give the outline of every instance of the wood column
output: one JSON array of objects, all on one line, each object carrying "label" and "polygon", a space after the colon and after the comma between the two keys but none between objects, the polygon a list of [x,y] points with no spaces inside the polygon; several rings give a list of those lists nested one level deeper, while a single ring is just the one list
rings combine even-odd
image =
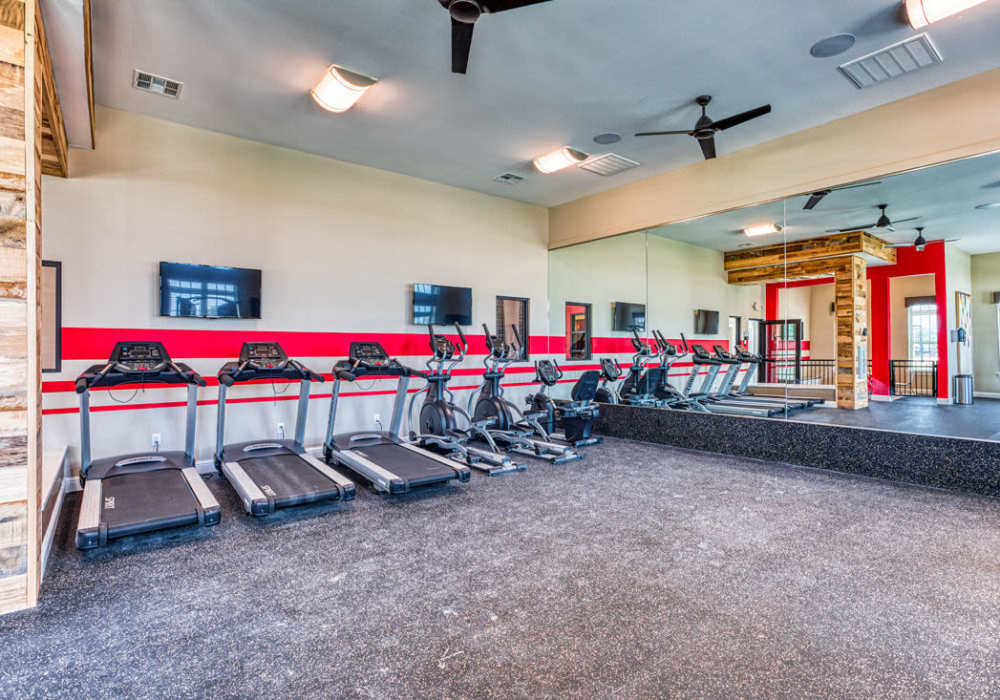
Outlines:
[{"label": "wood column", "polygon": [[0,0],[0,613],[34,605],[38,594],[41,535],[39,517],[41,458],[41,412],[38,281],[40,277],[40,202],[42,137],[41,132],[46,87],[44,73],[44,38],[40,49],[36,37],[41,33],[40,13],[35,0]]},{"label": "wood column", "polygon": [[869,402],[867,386],[867,264],[861,256],[851,256],[835,271],[834,280],[837,339],[837,367],[836,390],[838,408],[858,409],[867,407]]}]

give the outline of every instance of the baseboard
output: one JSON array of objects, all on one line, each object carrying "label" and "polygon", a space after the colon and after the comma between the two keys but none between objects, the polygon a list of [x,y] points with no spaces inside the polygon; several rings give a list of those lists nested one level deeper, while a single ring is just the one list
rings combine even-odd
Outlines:
[{"label": "baseboard", "polygon": [[974,391],[974,398],[979,398],[1000,399],[1000,393],[996,392],[986,392]]},{"label": "baseboard", "polygon": [[61,454],[55,451],[43,452],[43,460],[52,459],[54,454],[59,454],[57,467],[54,472],[50,469],[43,468],[43,474],[55,474],[45,493],[45,500],[40,506],[40,517],[44,523],[46,512],[48,516],[43,535],[40,556],[40,565],[39,584],[44,580],[48,561],[56,531],[59,525],[66,490],[67,480],[66,476],[69,472],[69,450],[67,446],[62,450]]},{"label": "baseboard", "polygon": [[950,397],[948,398],[937,398],[937,404],[940,405],[952,405],[953,401]]},{"label": "baseboard", "polygon": [[61,515],[62,508],[66,491],[66,483],[67,479],[63,479],[60,487],[57,492],[55,503],[48,527],[43,538],[41,555],[40,582],[44,582],[45,574],[47,570],[47,565],[52,546]]}]

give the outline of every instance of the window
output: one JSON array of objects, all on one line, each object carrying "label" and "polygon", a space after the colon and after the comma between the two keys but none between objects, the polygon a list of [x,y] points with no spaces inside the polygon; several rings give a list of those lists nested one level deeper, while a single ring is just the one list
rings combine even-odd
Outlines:
[{"label": "window", "polygon": [[40,334],[41,356],[41,368],[43,372],[61,372],[61,262],[42,260],[40,288],[41,322]]},{"label": "window", "polygon": [[938,332],[937,305],[924,303],[911,305],[907,307],[908,321],[908,335],[909,361],[937,361],[937,336]]},{"label": "window", "polygon": [[737,316],[729,316],[728,325],[728,334],[730,351],[733,352],[738,345],[742,342],[741,333],[741,317]]},{"label": "window", "polygon": [[578,303],[567,302],[565,307],[566,323],[566,359],[586,360],[591,359],[591,305]]},{"label": "window", "polygon": [[[503,343],[519,344],[520,349],[519,359],[526,361],[529,357],[529,299],[525,298],[498,296],[496,300],[496,321],[497,335]],[[520,343],[515,339],[512,327],[516,327]]]}]

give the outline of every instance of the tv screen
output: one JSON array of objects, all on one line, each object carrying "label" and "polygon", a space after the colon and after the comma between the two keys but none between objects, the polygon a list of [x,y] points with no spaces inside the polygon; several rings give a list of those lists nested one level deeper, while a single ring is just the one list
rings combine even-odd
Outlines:
[{"label": "tv screen", "polygon": [[472,288],[452,287],[419,283],[415,283],[413,290],[413,323],[417,325],[425,325],[430,323],[438,325],[470,325],[472,321]]},{"label": "tv screen", "polygon": [[630,331],[634,330],[645,331],[645,319],[646,309],[644,304],[629,303],[623,302],[613,302],[613,331]]},{"label": "tv screen", "polygon": [[719,312],[709,310],[699,309],[694,311],[694,333],[710,335],[718,333]]},{"label": "tv screen", "polygon": [[261,311],[261,270],[164,262],[160,262],[160,315],[172,317],[260,319]]}]

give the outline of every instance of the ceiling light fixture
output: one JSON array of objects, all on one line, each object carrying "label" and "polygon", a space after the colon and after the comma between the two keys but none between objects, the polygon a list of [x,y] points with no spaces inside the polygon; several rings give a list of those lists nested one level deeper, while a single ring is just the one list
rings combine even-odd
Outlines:
[{"label": "ceiling light fixture", "polygon": [[986,0],[904,0],[905,12],[909,23],[913,29],[918,29],[983,3]]},{"label": "ceiling light fixture", "polygon": [[743,232],[746,236],[751,237],[761,236],[780,232],[781,227],[773,223],[767,223],[750,226],[744,229]]},{"label": "ceiling light fixture", "polygon": [[320,107],[335,113],[342,113],[351,108],[366,91],[376,83],[376,79],[351,71],[336,65],[332,65],[325,71],[323,76],[311,91],[312,97]]},{"label": "ceiling light fixture", "polygon": [[565,146],[552,152],[534,159],[533,162],[534,167],[543,174],[549,174],[563,169],[573,165],[578,165],[588,158],[587,154],[569,147]]},{"label": "ceiling light fixture", "polygon": [[845,33],[828,37],[818,41],[810,48],[810,55],[816,58],[824,58],[834,56],[843,53],[852,47],[856,43],[856,38],[853,34]]}]

